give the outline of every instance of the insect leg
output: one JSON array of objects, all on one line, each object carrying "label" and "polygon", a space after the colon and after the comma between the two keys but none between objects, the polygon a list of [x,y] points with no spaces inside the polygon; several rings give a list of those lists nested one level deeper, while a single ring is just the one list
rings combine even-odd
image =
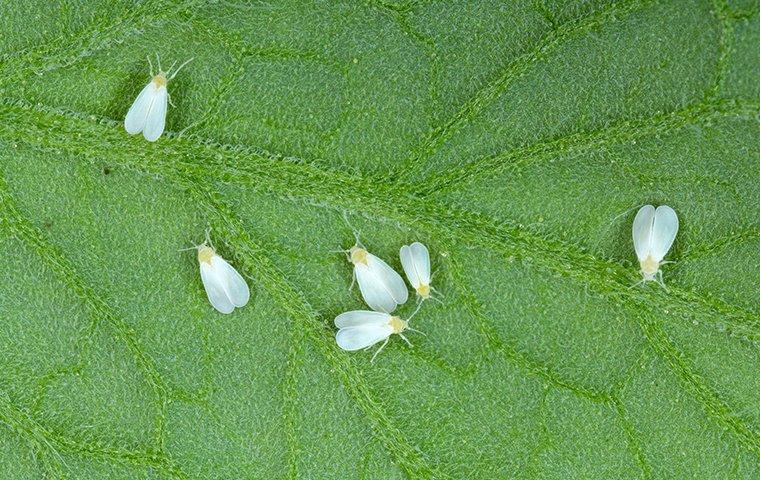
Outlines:
[{"label": "insect leg", "polygon": [[411,320],[418,312],[420,309],[422,305],[422,301],[417,304],[417,307],[413,313],[407,318],[407,321]]},{"label": "insect leg", "polygon": [[378,354],[380,353],[387,344],[389,342],[390,336],[389,336],[378,349],[374,354],[371,359],[371,362],[369,363],[373,363]]},{"label": "insect leg", "polygon": [[410,327],[406,327],[405,331],[406,330],[407,330],[418,333],[424,336],[428,336],[423,332],[421,331]]},{"label": "insect leg", "polygon": [[413,346],[412,344],[403,334],[399,333],[399,335],[409,346],[413,348]]},{"label": "insect leg", "polygon": [[667,293],[668,291],[668,290],[665,284],[664,285],[663,275],[661,270],[658,270],[657,275],[657,280],[658,282]]}]

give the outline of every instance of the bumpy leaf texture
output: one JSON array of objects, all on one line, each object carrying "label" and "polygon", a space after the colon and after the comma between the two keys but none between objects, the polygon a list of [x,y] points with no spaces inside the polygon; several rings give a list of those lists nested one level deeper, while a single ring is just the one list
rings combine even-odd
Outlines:
[{"label": "bumpy leaf texture", "polygon": [[[4,2],[0,19],[0,364],[0,470],[2,478],[210,479],[215,478],[415,479],[576,478],[760,478],[760,319],[758,312],[760,141],[760,8],[755,1],[351,1],[110,1]],[[354,243],[345,216],[369,248],[399,270],[398,247],[418,239],[429,246],[442,303],[426,302],[412,324],[428,336],[410,334],[414,349],[395,338],[372,365],[370,352],[345,353],[335,346],[332,318],[345,310],[363,308],[347,261],[334,250]],[[631,288],[639,279],[629,228],[638,205],[668,203],[679,213],[682,228],[663,272],[668,291],[654,284]],[[126,134],[120,121],[149,76],[146,56],[159,53],[164,64],[196,58],[169,86],[175,106],[169,109],[167,134],[154,144]],[[194,253],[177,251],[201,240],[208,225],[219,251],[251,279],[251,304],[227,317],[216,313],[204,297]],[[411,301],[398,311],[406,316],[415,308]]]}]

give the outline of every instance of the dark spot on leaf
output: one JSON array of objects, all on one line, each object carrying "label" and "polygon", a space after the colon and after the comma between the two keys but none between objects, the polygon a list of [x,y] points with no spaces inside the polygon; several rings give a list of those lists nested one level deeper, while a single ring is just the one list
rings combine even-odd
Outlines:
[{"label": "dark spot on leaf", "polygon": [[109,175],[112,171],[112,168],[108,166],[104,166],[102,169],[102,173],[105,175]]}]

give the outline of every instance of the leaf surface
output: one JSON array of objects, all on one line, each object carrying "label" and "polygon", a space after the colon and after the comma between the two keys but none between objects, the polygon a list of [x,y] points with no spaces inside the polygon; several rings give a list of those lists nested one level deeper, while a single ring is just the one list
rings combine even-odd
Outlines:
[{"label": "leaf surface", "polygon": [[[99,2],[6,2],[0,25],[0,250],[7,263],[0,281],[0,469],[7,478],[436,478],[756,478],[760,476],[759,267],[760,56],[760,11],[752,1],[449,1]],[[370,352],[343,353],[335,345],[332,319],[341,312],[364,308],[347,261],[335,250],[352,246],[356,229],[367,248],[401,272],[398,248],[417,240],[429,246],[439,302],[426,302],[413,320],[412,349],[395,336],[373,364]],[[629,227],[639,205],[671,205],[682,225],[663,271],[667,290],[653,284],[632,287],[640,279]],[[165,135],[156,144],[125,134],[122,117],[149,78],[146,55],[168,64],[195,58],[168,86],[172,96]],[[219,253],[239,269],[252,285],[249,305],[227,316],[216,313],[205,299],[194,251],[179,251],[201,241],[208,226]],[[406,317],[416,308],[411,300],[398,311]]]}]

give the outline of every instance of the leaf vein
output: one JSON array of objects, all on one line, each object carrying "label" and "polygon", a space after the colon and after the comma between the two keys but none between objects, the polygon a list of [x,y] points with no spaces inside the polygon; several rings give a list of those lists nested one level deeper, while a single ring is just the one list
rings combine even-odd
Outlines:
[{"label": "leaf vein", "polygon": [[71,290],[84,304],[91,318],[90,331],[103,320],[112,327],[114,334],[123,341],[135,359],[156,397],[158,411],[154,435],[159,451],[163,451],[165,420],[168,403],[168,389],[158,371],[152,358],[142,349],[132,328],[118,316],[103,298],[81,278],[72,263],[54,246],[47,240],[42,232],[25,216],[20,212],[8,188],[4,175],[0,174],[0,209],[3,213],[1,225],[6,227],[14,236],[28,245],[65,286]]},{"label": "leaf vein", "polygon": [[617,19],[644,6],[651,0],[629,0],[624,2],[613,3],[594,13],[580,19],[571,21],[549,32],[533,50],[518,57],[506,67],[504,71],[495,79],[479,90],[463,104],[454,116],[435,128],[431,132],[419,145],[414,148],[410,156],[402,162],[397,172],[393,173],[392,177],[408,181],[426,167],[427,161],[437,149],[463,127],[493,104],[508,88],[513,82],[521,77],[534,65],[543,59],[551,52],[577,34],[593,29],[610,20]]}]

